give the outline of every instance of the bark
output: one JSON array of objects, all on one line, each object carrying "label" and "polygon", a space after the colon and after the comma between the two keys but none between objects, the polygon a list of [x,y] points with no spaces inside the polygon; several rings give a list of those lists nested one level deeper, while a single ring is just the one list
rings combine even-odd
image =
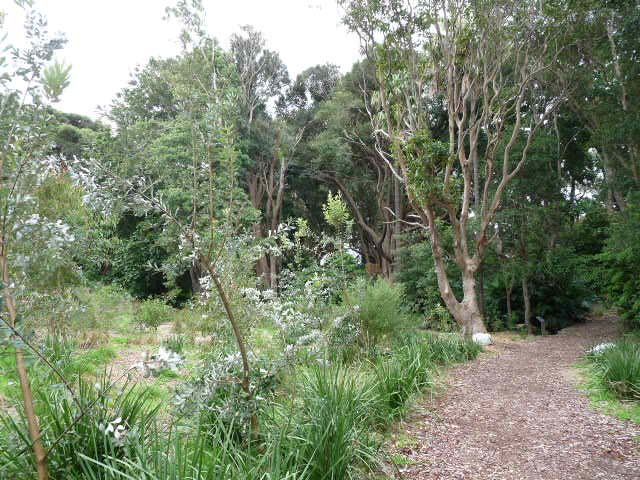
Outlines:
[{"label": "bark", "polygon": [[[227,317],[232,327],[242,362],[242,372],[241,386],[247,398],[247,402],[251,405],[253,404],[253,392],[250,386],[250,370],[247,351],[242,333],[225,289],[215,269],[208,260],[204,262],[209,273],[214,282],[216,289],[225,309]],[[258,440],[259,430],[259,426],[257,412],[253,410],[250,417],[251,433],[251,440]]]},{"label": "bark", "polygon": [[512,318],[512,314],[511,295],[513,286],[511,284],[505,288],[506,301],[507,315],[510,322]]},{"label": "bark", "polygon": [[505,285],[506,303],[508,319],[508,323],[512,321],[512,310],[511,297],[514,286],[514,282],[515,280],[513,276],[509,278],[509,283]]},{"label": "bark", "polygon": [[[37,474],[39,480],[48,480],[49,476],[45,450],[41,438],[40,429],[37,416],[35,411],[32,392],[27,373],[23,353],[21,348],[15,347],[16,365],[20,381],[29,433],[36,462]],[[9,315],[10,322],[12,327],[16,328],[17,315],[14,298],[6,286],[4,292],[5,307]],[[0,239],[0,249],[3,251],[0,254],[0,268],[2,271],[3,280],[4,284],[8,286],[10,282],[4,239]]]},{"label": "bark", "polygon": [[531,301],[529,288],[528,277],[525,273],[522,276],[522,288],[524,307],[525,309],[524,314],[525,318],[525,322],[527,326],[527,330],[529,334],[533,334],[533,326],[531,320]]},{"label": "bark", "polygon": [[192,292],[197,293],[201,291],[200,276],[201,278],[201,270],[200,266],[195,262],[189,269],[189,274],[192,287]]},{"label": "bark", "polygon": [[476,291],[476,279],[477,267],[472,260],[462,259],[465,263],[461,265],[463,282],[463,299],[459,302],[451,288],[446,270],[446,264],[444,260],[444,253],[440,241],[440,235],[435,223],[435,217],[432,210],[428,209],[424,211],[430,234],[432,253],[434,260],[437,279],[441,296],[447,307],[466,337],[470,338],[477,333],[487,333],[482,312],[481,312]]}]

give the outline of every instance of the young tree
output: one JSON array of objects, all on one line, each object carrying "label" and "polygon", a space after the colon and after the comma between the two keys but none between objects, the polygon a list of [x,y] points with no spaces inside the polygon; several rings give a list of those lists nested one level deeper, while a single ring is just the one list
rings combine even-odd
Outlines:
[{"label": "young tree", "polygon": [[[390,151],[381,153],[393,169],[394,175],[405,183],[413,208],[428,230],[442,300],[467,336],[482,334],[483,341],[489,341],[478,296],[478,274],[490,243],[495,239],[494,220],[508,185],[525,164],[530,143],[562,98],[560,94],[549,95],[542,87],[548,67],[554,62],[556,44],[540,4],[506,0],[502,1],[436,0],[421,2],[394,0],[342,0],[348,25],[360,35],[366,50],[377,60],[380,114],[372,119],[377,136],[391,143]],[[441,242],[442,222],[447,222],[454,232],[454,259],[462,278],[463,296],[457,299],[451,287]],[[431,98],[443,97],[448,119],[448,136],[444,141],[435,139],[430,128],[433,112]],[[516,158],[511,154],[518,139],[524,139],[525,146]]]},{"label": "young tree", "polygon": [[[18,288],[19,278],[14,257],[22,228],[29,223],[41,224],[34,193],[40,186],[47,171],[48,160],[47,155],[52,143],[47,134],[46,125],[49,115],[48,102],[57,101],[69,81],[69,68],[57,63],[51,64],[55,51],[61,48],[65,42],[63,38],[49,36],[45,19],[30,8],[26,12],[25,29],[31,44],[26,48],[21,49],[5,45],[6,37],[0,39],[0,51],[9,53],[10,61],[4,56],[0,58],[0,173],[2,180],[0,188],[0,273],[2,277],[3,323],[0,333],[9,333],[0,339],[13,342],[29,432],[36,461],[38,479],[44,480],[48,478],[46,455],[36,414],[23,351],[22,336],[15,336],[21,329],[19,308],[14,293]],[[30,7],[30,2],[16,2],[19,6]],[[0,10],[0,29],[5,16]]]}]

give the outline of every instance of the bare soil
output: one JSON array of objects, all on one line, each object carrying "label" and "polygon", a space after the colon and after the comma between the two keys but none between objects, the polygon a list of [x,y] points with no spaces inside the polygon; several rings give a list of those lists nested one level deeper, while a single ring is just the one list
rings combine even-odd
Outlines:
[{"label": "bare soil", "polygon": [[616,318],[607,316],[589,319],[586,323],[563,330],[559,334],[520,342],[498,336],[495,345],[473,362],[453,368],[449,373],[449,388],[426,405],[421,405],[396,429],[403,440],[389,445],[389,458],[396,459],[395,477],[408,479],[551,480],[640,479],[640,426],[602,414],[590,405],[585,393],[575,387],[579,380],[573,367],[588,347],[615,337],[618,333]]}]

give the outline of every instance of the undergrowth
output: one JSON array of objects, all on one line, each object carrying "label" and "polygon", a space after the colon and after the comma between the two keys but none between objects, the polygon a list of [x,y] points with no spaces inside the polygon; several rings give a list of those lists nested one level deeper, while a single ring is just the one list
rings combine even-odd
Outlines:
[{"label": "undergrowth", "polygon": [[626,336],[614,344],[604,344],[602,349],[590,351],[579,365],[583,378],[582,388],[586,389],[591,402],[606,413],[626,421],[632,421],[640,425],[640,342],[632,336]]},{"label": "undergrowth", "polygon": [[[242,416],[223,418],[206,406],[188,415],[161,416],[154,392],[136,385],[107,388],[107,376],[96,386],[82,380],[76,386],[79,404],[61,387],[42,389],[37,400],[45,444],[48,448],[55,446],[49,461],[55,478],[101,480],[132,479],[164,480],[193,479],[297,479],[320,480],[360,478],[378,466],[378,452],[383,440],[380,431],[400,416],[412,396],[432,386],[434,374],[438,366],[471,359],[477,355],[479,346],[453,335],[427,335],[410,337],[376,358],[348,366],[340,363],[322,364],[312,360],[291,370],[286,388],[276,385],[276,394],[259,409],[259,430],[256,441],[237,435],[240,428],[233,423],[245,421]],[[33,477],[33,457],[27,453],[29,444],[25,420],[4,415],[0,432],[0,477],[19,480]]]}]

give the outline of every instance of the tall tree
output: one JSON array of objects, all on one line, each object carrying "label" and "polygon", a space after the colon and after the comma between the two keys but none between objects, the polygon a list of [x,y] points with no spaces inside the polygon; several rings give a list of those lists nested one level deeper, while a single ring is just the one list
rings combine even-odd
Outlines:
[{"label": "tall tree", "polygon": [[[254,225],[255,238],[266,239],[279,221],[287,174],[289,156],[283,154],[286,140],[282,125],[273,125],[266,109],[269,102],[278,98],[289,81],[287,69],[277,53],[265,48],[265,41],[263,35],[250,26],[242,26],[240,34],[233,34],[230,43],[230,53],[234,63],[240,89],[239,100],[241,111],[241,131],[249,143],[246,152],[249,160],[247,170],[246,182],[248,194],[254,208],[262,213],[262,219]],[[262,276],[265,286],[272,288],[276,287],[276,279],[273,273],[278,271],[278,256],[265,255],[258,260],[257,268],[258,274]],[[293,135],[294,139],[291,143],[295,147],[300,137],[299,132]]]},{"label": "tall tree", "polygon": [[[467,336],[487,333],[477,293],[478,274],[489,245],[495,238],[493,222],[508,185],[524,166],[531,141],[562,98],[559,94],[548,97],[542,87],[548,67],[555,62],[554,37],[546,22],[539,4],[524,4],[518,1],[497,1],[437,0],[421,2],[390,0],[384,1],[346,0],[341,2],[347,9],[346,23],[356,31],[378,63],[379,99],[383,113],[374,122],[374,130],[380,138],[390,139],[391,149],[385,156],[398,162],[393,174],[405,183],[413,207],[428,230],[441,295],[448,309]],[[463,295],[459,300],[452,290],[441,243],[441,225],[445,220],[454,232],[454,257],[462,279]],[[448,118],[448,141],[435,140],[430,129],[431,110],[428,97],[443,96]],[[526,144],[518,156],[512,156],[514,145],[522,137]]]}]

